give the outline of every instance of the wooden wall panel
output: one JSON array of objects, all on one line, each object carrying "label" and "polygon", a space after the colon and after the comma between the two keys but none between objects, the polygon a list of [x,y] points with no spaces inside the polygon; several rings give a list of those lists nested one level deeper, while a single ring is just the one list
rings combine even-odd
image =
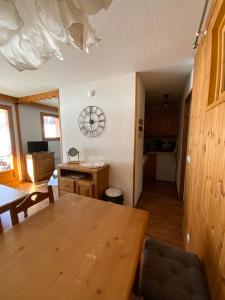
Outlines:
[{"label": "wooden wall panel", "polygon": [[218,12],[219,7],[224,0],[218,0],[214,11],[207,35],[199,46],[195,60],[195,70],[190,122],[188,153],[191,159],[190,165],[187,163],[186,172],[184,198],[185,204],[185,211],[184,226],[185,234],[190,233],[190,243],[185,242],[187,249],[198,253],[204,265],[213,300],[225,300],[225,102],[219,105],[210,110],[207,110],[209,83],[210,85],[210,71],[211,51],[212,41],[211,37],[212,25]]}]

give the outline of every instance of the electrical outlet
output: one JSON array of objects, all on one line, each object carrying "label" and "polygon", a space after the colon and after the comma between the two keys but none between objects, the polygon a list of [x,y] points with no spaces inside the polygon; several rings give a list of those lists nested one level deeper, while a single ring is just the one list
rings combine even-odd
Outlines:
[{"label": "electrical outlet", "polygon": [[186,234],[187,243],[188,243],[189,245],[190,241],[191,238],[189,233]]},{"label": "electrical outlet", "polygon": [[186,159],[189,164],[190,164],[191,160],[190,154],[189,156],[188,154]]}]

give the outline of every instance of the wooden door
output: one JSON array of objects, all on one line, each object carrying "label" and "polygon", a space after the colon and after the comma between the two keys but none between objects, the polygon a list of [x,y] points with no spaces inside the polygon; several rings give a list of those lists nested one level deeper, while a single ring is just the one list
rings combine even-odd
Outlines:
[{"label": "wooden door", "polygon": [[13,107],[4,105],[0,105],[0,182],[1,184],[5,184],[14,181],[18,179],[17,162],[15,143],[14,128],[13,121],[12,108]]},{"label": "wooden door", "polygon": [[185,175],[186,164],[187,154],[188,134],[189,124],[190,105],[191,101],[191,93],[190,93],[187,98],[185,102],[183,125],[182,148],[181,159],[180,182],[179,189],[179,198],[182,202],[183,200],[184,189]]},{"label": "wooden door", "polygon": [[93,197],[93,184],[92,182],[82,181],[76,181],[76,193],[81,195],[89,197]]}]

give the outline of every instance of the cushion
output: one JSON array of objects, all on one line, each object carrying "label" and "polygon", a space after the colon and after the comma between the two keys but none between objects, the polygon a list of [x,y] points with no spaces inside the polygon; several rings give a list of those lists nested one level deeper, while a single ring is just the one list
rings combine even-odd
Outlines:
[{"label": "cushion", "polygon": [[141,282],[141,290],[145,300],[207,300],[209,299],[207,287],[204,278],[200,261],[197,255],[176,248],[160,241],[149,239],[146,243],[144,255],[144,261]]}]

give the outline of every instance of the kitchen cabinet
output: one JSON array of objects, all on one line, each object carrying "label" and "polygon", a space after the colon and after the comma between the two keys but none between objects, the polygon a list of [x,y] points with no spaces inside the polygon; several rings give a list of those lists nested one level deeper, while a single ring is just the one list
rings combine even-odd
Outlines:
[{"label": "kitchen cabinet", "polygon": [[175,182],[176,168],[176,161],[175,154],[173,153],[158,153],[157,156],[157,161],[156,176],[156,180],[164,181],[169,182]]},{"label": "kitchen cabinet", "polygon": [[176,158],[174,153],[172,152],[156,152],[154,153],[150,153],[146,156],[144,166],[144,183],[148,183],[149,181],[156,180],[164,181],[169,182],[175,182],[176,166]]},{"label": "kitchen cabinet", "polygon": [[143,173],[144,173],[143,179],[144,177],[144,182],[147,182],[151,180],[155,180],[156,178],[156,173],[157,155],[154,153],[147,155],[145,160]]},{"label": "kitchen cabinet", "polygon": [[145,122],[145,136],[148,137],[155,136],[160,137],[177,136],[178,134],[179,121],[178,112],[176,111],[151,111],[153,112],[146,113]]}]

